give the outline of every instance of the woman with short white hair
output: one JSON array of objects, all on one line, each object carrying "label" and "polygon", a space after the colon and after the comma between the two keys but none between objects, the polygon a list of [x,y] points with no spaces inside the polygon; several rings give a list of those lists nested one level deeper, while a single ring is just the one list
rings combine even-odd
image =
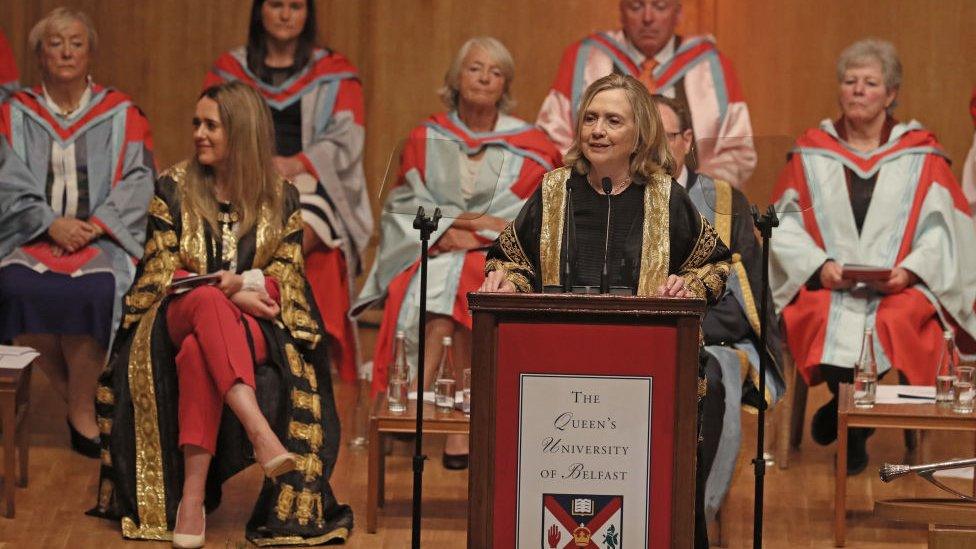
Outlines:
[{"label": "woman with short white hair", "polygon": [[[367,307],[385,302],[385,311],[373,359],[373,392],[385,391],[388,368],[393,358],[394,332],[405,331],[409,353],[416,354],[419,277],[419,233],[412,228],[413,215],[402,215],[421,204],[440,207],[446,215],[431,238],[427,303],[428,308],[425,388],[429,385],[443,352],[442,341],[445,336],[453,336],[457,374],[469,365],[472,318],[465,297],[482,283],[486,248],[517,213],[546,172],[559,164],[559,153],[539,129],[504,113],[513,103],[509,90],[515,75],[513,57],[501,42],[488,36],[468,40],[457,53],[446,74],[440,96],[449,110],[432,116],[410,132],[400,156],[400,177],[387,196],[381,220],[381,239],[376,260],[353,310],[356,315]],[[454,470],[467,467],[467,437],[449,436],[444,453],[444,465]]]},{"label": "woman with short white hair", "polygon": [[29,33],[29,45],[41,69],[41,85],[14,93],[0,109],[0,341],[35,347],[41,353],[38,364],[68,404],[68,425],[73,449],[89,457],[99,457],[99,432],[94,409],[96,381],[122,313],[121,297],[132,281],[135,260],[141,257],[148,203],[152,195],[155,173],[148,120],[124,93],[95,84],[88,73],[99,39],[86,13],[58,7],[37,23]]},{"label": "woman with short white hair", "polygon": [[[827,445],[836,438],[838,383],[852,381],[866,327],[873,330],[872,343],[880,374],[894,367],[912,385],[934,385],[936,361],[943,348],[943,331],[950,331],[963,351],[976,351],[976,316],[973,311],[976,288],[976,243],[966,201],[935,136],[916,121],[898,123],[893,116],[902,78],[902,67],[894,47],[888,42],[870,38],[853,44],[842,53],[837,64],[839,119],[825,121],[801,135],[781,176],[774,198],[785,213],[772,241],[771,289],[786,326],[787,343],[800,373],[811,386],[825,380],[835,396],[814,415],[811,433],[816,442]],[[867,467],[866,429],[851,429],[846,467],[851,474]],[[845,264],[860,264],[880,268],[881,280],[856,275],[844,269]]]}]

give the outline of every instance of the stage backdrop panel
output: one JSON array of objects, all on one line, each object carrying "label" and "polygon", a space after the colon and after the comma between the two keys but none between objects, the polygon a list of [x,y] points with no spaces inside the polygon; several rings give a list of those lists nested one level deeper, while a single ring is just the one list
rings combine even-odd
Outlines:
[{"label": "stage backdrop panel", "polygon": [[[917,118],[936,132],[950,154],[957,176],[974,131],[968,114],[969,97],[976,80],[976,68],[968,53],[976,50],[976,3],[971,0],[707,0],[684,0],[683,33],[714,33],[722,50],[732,59],[748,101],[756,134],[795,136],[824,118],[837,116],[834,64],[841,49],[857,39],[874,35],[896,43],[906,72],[896,115],[902,119]],[[617,0],[318,0],[320,41],[346,54],[362,71],[367,109],[366,171],[376,212],[379,208],[378,194],[392,151],[408,130],[429,114],[443,108],[435,95],[452,56],[468,37],[492,34],[510,47],[516,61],[515,114],[532,122],[554,76],[563,48],[590,32],[618,26],[619,17]],[[218,54],[245,41],[250,3],[244,0],[3,0],[0,4],[0,25],[16,53],[24,83],[36,84],[39,78],[35,60],[25,45],[30,26],[54,7],[63,5],[86,10],[93,18],[102,42],[93,69],[97,81],[123,89],[144,109],[152,124],[159,166],[165,167],[191,154],[190,119],[204,74]],[[770,193],[779,163],[773,162],[752,181],[746,193],[754,200],[765,200]]]}]

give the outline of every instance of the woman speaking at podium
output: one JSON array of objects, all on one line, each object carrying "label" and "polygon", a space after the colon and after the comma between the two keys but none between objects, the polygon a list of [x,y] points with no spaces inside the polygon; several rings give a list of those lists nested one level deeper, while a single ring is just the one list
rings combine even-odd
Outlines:
[{"label": "woman speaking at podium", "polygon": [[[633,77],[612,74],[595,81],[585,92],[576,120],[575,139],[565,159],[565,166],[547,173],[514,222],[507,225],[489,251],[482,292],[510,292],[573,291],[585,293],[618,293],[645,296],[698,297],[713,305],[722,294],[729,271],[730,251],[700,214],[683,188],[672,177],[674,163],[657,109],[643,85]],[[702,503],[703,474],[699,469],[696,503],[696,547],[708,547]]]},{"label": "woman speaking at podium", "polygon": [[642,84],[632,77],[612,74],[595,81],[584,93],[576,123],[575,140],[565,159],[566,166],[547,173],[514,222],[504,229],[488,254],[487,278],[479,291],[538,292],[567,288],[593,294],[603,285],[615,292],[648,296],[697,297],[713,303],[722,295],[729,270],[729,251],[671,175],[674,164],[657,110]]}]

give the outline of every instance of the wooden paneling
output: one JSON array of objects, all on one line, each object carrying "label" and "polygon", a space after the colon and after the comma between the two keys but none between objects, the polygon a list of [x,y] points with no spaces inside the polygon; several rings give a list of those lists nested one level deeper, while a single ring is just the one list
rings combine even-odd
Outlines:
[{"label": "wooden paneling", "polygon": [[[768,143],[794,137],[825,118],[838,117],[835,61],[843,49],[861,38],[876,37],[891,41],[897,47],[903,66],[903,81],[894,116],[900,120],[916,119],[935,132],[954,162],[953,171],[957,177],[973,136],[973,127],[968,114],[969,98],[976,80],[976,64],[971,53],[976,51],[976,33],[972,32],[976,16],[976,1],[963,0],[837,0],[812,2],[808,0],[723,0],[716,3],[716,35],[722,50],[733,59],[750,109],[755,134]],[[751,182],[747,193],[755,200],[767,198],[773,182],[769,176]]]},{"label": "wooden paneling", "polygon": [[[902,119],[917,118],[936,132],[959,167],[973,136],[967,113],[968,98],[976,78],[976,66],[965,52],[976,52],[976,35],[970,30],[976,18],[976,2],[965,0],[822,0],[684,0],[682,33],[715,33],[721,48],[735,63],[751,112],[763,168],[747,190],[753,200],[765,200],[789,142],[804,129],[837,114],[834,62],[841,49],[860,37],[877,36],[894,41],[901,54],[905,76],[897,116]],[[516,61],[515,115],[532,121],[551,83],[563,48],[589,32],[618,26],[619,13],[617,0],[318,0],[320,39],[348,56],[360,68],[366,95],[367,117],[366,171],[375,209],[386,167],[398,142],[424,117],[443,108],[435,93],[454,54],[467,37],[492,34],[508,45]],[[0,24],[15,50],[26,84],[39,81],[33,57],[25,48],[29,26],[58,4],[80,8],[92,15],[102,40],[94,69],[95,79],[129,93],[151,118],[159,166],[165,167],[190,153],[189,119],[204,74],[217,55],[245,40],[250,3],[242,0],[3,0],[0,4]]]}]

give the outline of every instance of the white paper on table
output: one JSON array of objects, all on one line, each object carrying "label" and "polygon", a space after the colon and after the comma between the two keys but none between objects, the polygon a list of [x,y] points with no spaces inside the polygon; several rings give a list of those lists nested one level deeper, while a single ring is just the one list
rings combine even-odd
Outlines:
[{"label": "white paper on table", "polygon": [[[877,385],[876,398],[876,404],[930,404],[935,402],[935,386],[889,385]],[[898,395],[911,395],[917,397],[926,397],[924,398],[908,398]]]},{"label": "white paper on table", "polygon": [[0,345],[0,368],[5,369],[23,369],[41,354],[32,348],[21,346],[12,346]]},{"label": "white paper on table", "polygon": [[[424,402],[435,403],[435,393],[432,391],[424,391]],[[463,391],[455,391],[455,403],[463,402]],[[416,391],[409,391],[408,394],[408,400],[417,400],[417,395]]]}]

